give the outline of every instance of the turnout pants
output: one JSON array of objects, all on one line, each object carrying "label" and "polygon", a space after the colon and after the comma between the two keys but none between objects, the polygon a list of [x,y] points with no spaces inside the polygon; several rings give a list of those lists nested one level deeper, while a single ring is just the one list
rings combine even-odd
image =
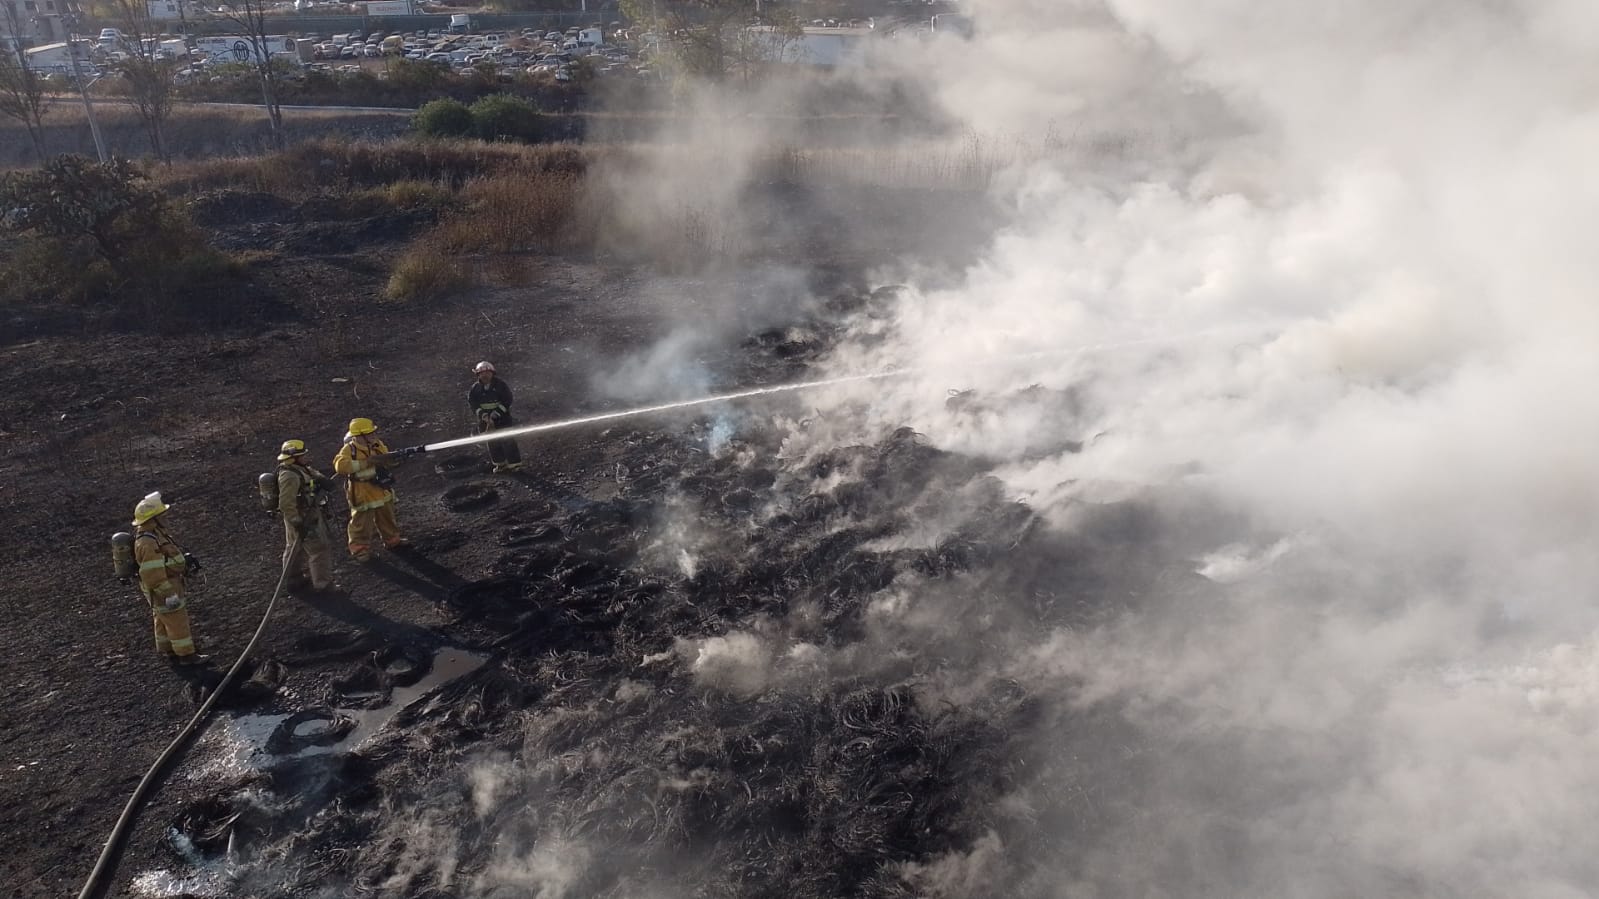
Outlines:
[{"label": "turnout pants", "polygon": [[[520,448],[514,437],[500,440],[487,441],[486,446],[491,462],[495,464],[519,464],[521,460]],[[511,427],[511,418],[507,414],[498,425],[486,418],[480,418],[477,430],[479,434]]]},{"label": "turnout pants", "polygon": [[352,512],[347,529],[348,547],[351,556],[362,562],[370,557],[371,548],[376,538],[381,537],[385,545],[392,548],[404,542],[399,529],[394,502],[389,502],[372,509]]},{"label": "turnout pants", "polygon": [[[285,546],[283,561],[290,582],[308,583],[314,589],[324,589],[331,586],[333,582],[329,527],[326,518],[320,514],[315,516],[303,535],[285,521]],[[294,545],[297,537],[301,539],[299,545]]]},{"label": "turnout pants", "polygon": [[168,610],[157,603],[151,607],[156,648],[162,656],[182,657],[192,655],[197,651],[191,634],[189,618],[186,608],[182,606],[174,610]]}]

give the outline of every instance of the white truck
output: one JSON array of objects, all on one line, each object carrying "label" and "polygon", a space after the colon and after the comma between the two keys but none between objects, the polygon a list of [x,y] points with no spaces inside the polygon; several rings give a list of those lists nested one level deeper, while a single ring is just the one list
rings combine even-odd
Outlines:
[{"label": "white truck", "polygon": [[473,20],[471,14],[451,14],[448,31],[453,34],[462,34],[470,32],[474,26]]}]

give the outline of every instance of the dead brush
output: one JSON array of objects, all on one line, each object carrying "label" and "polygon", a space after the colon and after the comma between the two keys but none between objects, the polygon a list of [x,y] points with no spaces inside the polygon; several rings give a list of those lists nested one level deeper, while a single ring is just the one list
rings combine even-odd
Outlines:
[{"label": "dead brush", "polygon": [[[381,187],[411,182],[434,185],[442,189],[456,188],[479,179],[516,174],[560,174],[580,176],[608,150],[572,144],[514,145],[468,141],[404,140],[382,141],[338,141],[325,139],[302,142],[280,152],[254,157],[213,159],[178,163],[151,174],[172,193],[183,195],[209,190],[238,189],[265,192],[292,199],[309,197],[330,188]],[[413,185],[399,190],[414,199],[421,189]],[[390,200],[401,201],[404,196],[392,196]]]},{"label": "dead brush", "polygon": [[390,302],[418,302],[442,298],[465,287],[469,282],[459,262],[436,245],[429,243],[413,244],[396,264],[382,296]]},{"label": "dead brush", "polygon": [[579,238],[570,228],[583,191],[581,174],[562,171],[539,171],[479,178],[467,183],[460,192],[461,210],[442,221],[429,238],[445,251],[458,255],[503,254],[530,252],[554,252],[572,247]]}]

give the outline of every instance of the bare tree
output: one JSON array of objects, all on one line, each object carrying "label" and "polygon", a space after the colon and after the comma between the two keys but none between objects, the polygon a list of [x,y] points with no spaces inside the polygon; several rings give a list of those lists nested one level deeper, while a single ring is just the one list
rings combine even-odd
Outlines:
[{"label": "bare tree", "polygon": [[14,4],[0,2],[0,11],[3,11],[8,33],[14,36],[14,46],[0,53],[0,114],[23,123],[27,129],[31,143],[40,162],[45,160],[42,136],[42,117],[48,111],[42,78],[28,66],[21,35],[20,20]]},{"label": "bare tree", "polygon": [[176,62],[162,54],[158,38],[161,29],[150,14],[146,0],[108,0],[109,11],[120,27],[122,39],[116,51],[124,55],[111,66],[124,80],[125,99],[134,108],[147,132],[153,152],[158,159],[166,160],[168,156],[164,138],[164,126],[171,112],[176,96],[175,84]]},{"label": "bare tree", "polygon": [[786,47],[799,33],[798,17],[790,10],[774,11],[757,0],[622,0],[621,9],[634,22],[649,22],[683,74],[723,81],[731,74],[739,74],[747,81],[768,64],[781,58]]},{"label": "bare tree", "polygon": [[274,48],[269,40],[267,16],[271,10],[267,0],[222,0],[214,15],[242,34],[249,43],[251,65],[255,70],[262,89],[263,105],[269,119],[274,145],[281,150],[285,144],[280,96],[282,73],[281,65],[273,60]]}]

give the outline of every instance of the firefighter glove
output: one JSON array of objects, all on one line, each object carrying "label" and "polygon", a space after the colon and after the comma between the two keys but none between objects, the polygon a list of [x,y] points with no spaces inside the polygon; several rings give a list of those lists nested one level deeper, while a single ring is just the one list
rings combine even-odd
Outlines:
[{"label": "firefighter glove", "polygon": [[185,551],[184,556],[186,568],[190,573],[198,573],[203,569],[199,558],[195,554]]},{"label": "firefighter glove", "polygon": [[392,486],[395,482],[394,476],[389,471],[380,469],[373,477],[373,482],[380,487],[387,488]]}]

